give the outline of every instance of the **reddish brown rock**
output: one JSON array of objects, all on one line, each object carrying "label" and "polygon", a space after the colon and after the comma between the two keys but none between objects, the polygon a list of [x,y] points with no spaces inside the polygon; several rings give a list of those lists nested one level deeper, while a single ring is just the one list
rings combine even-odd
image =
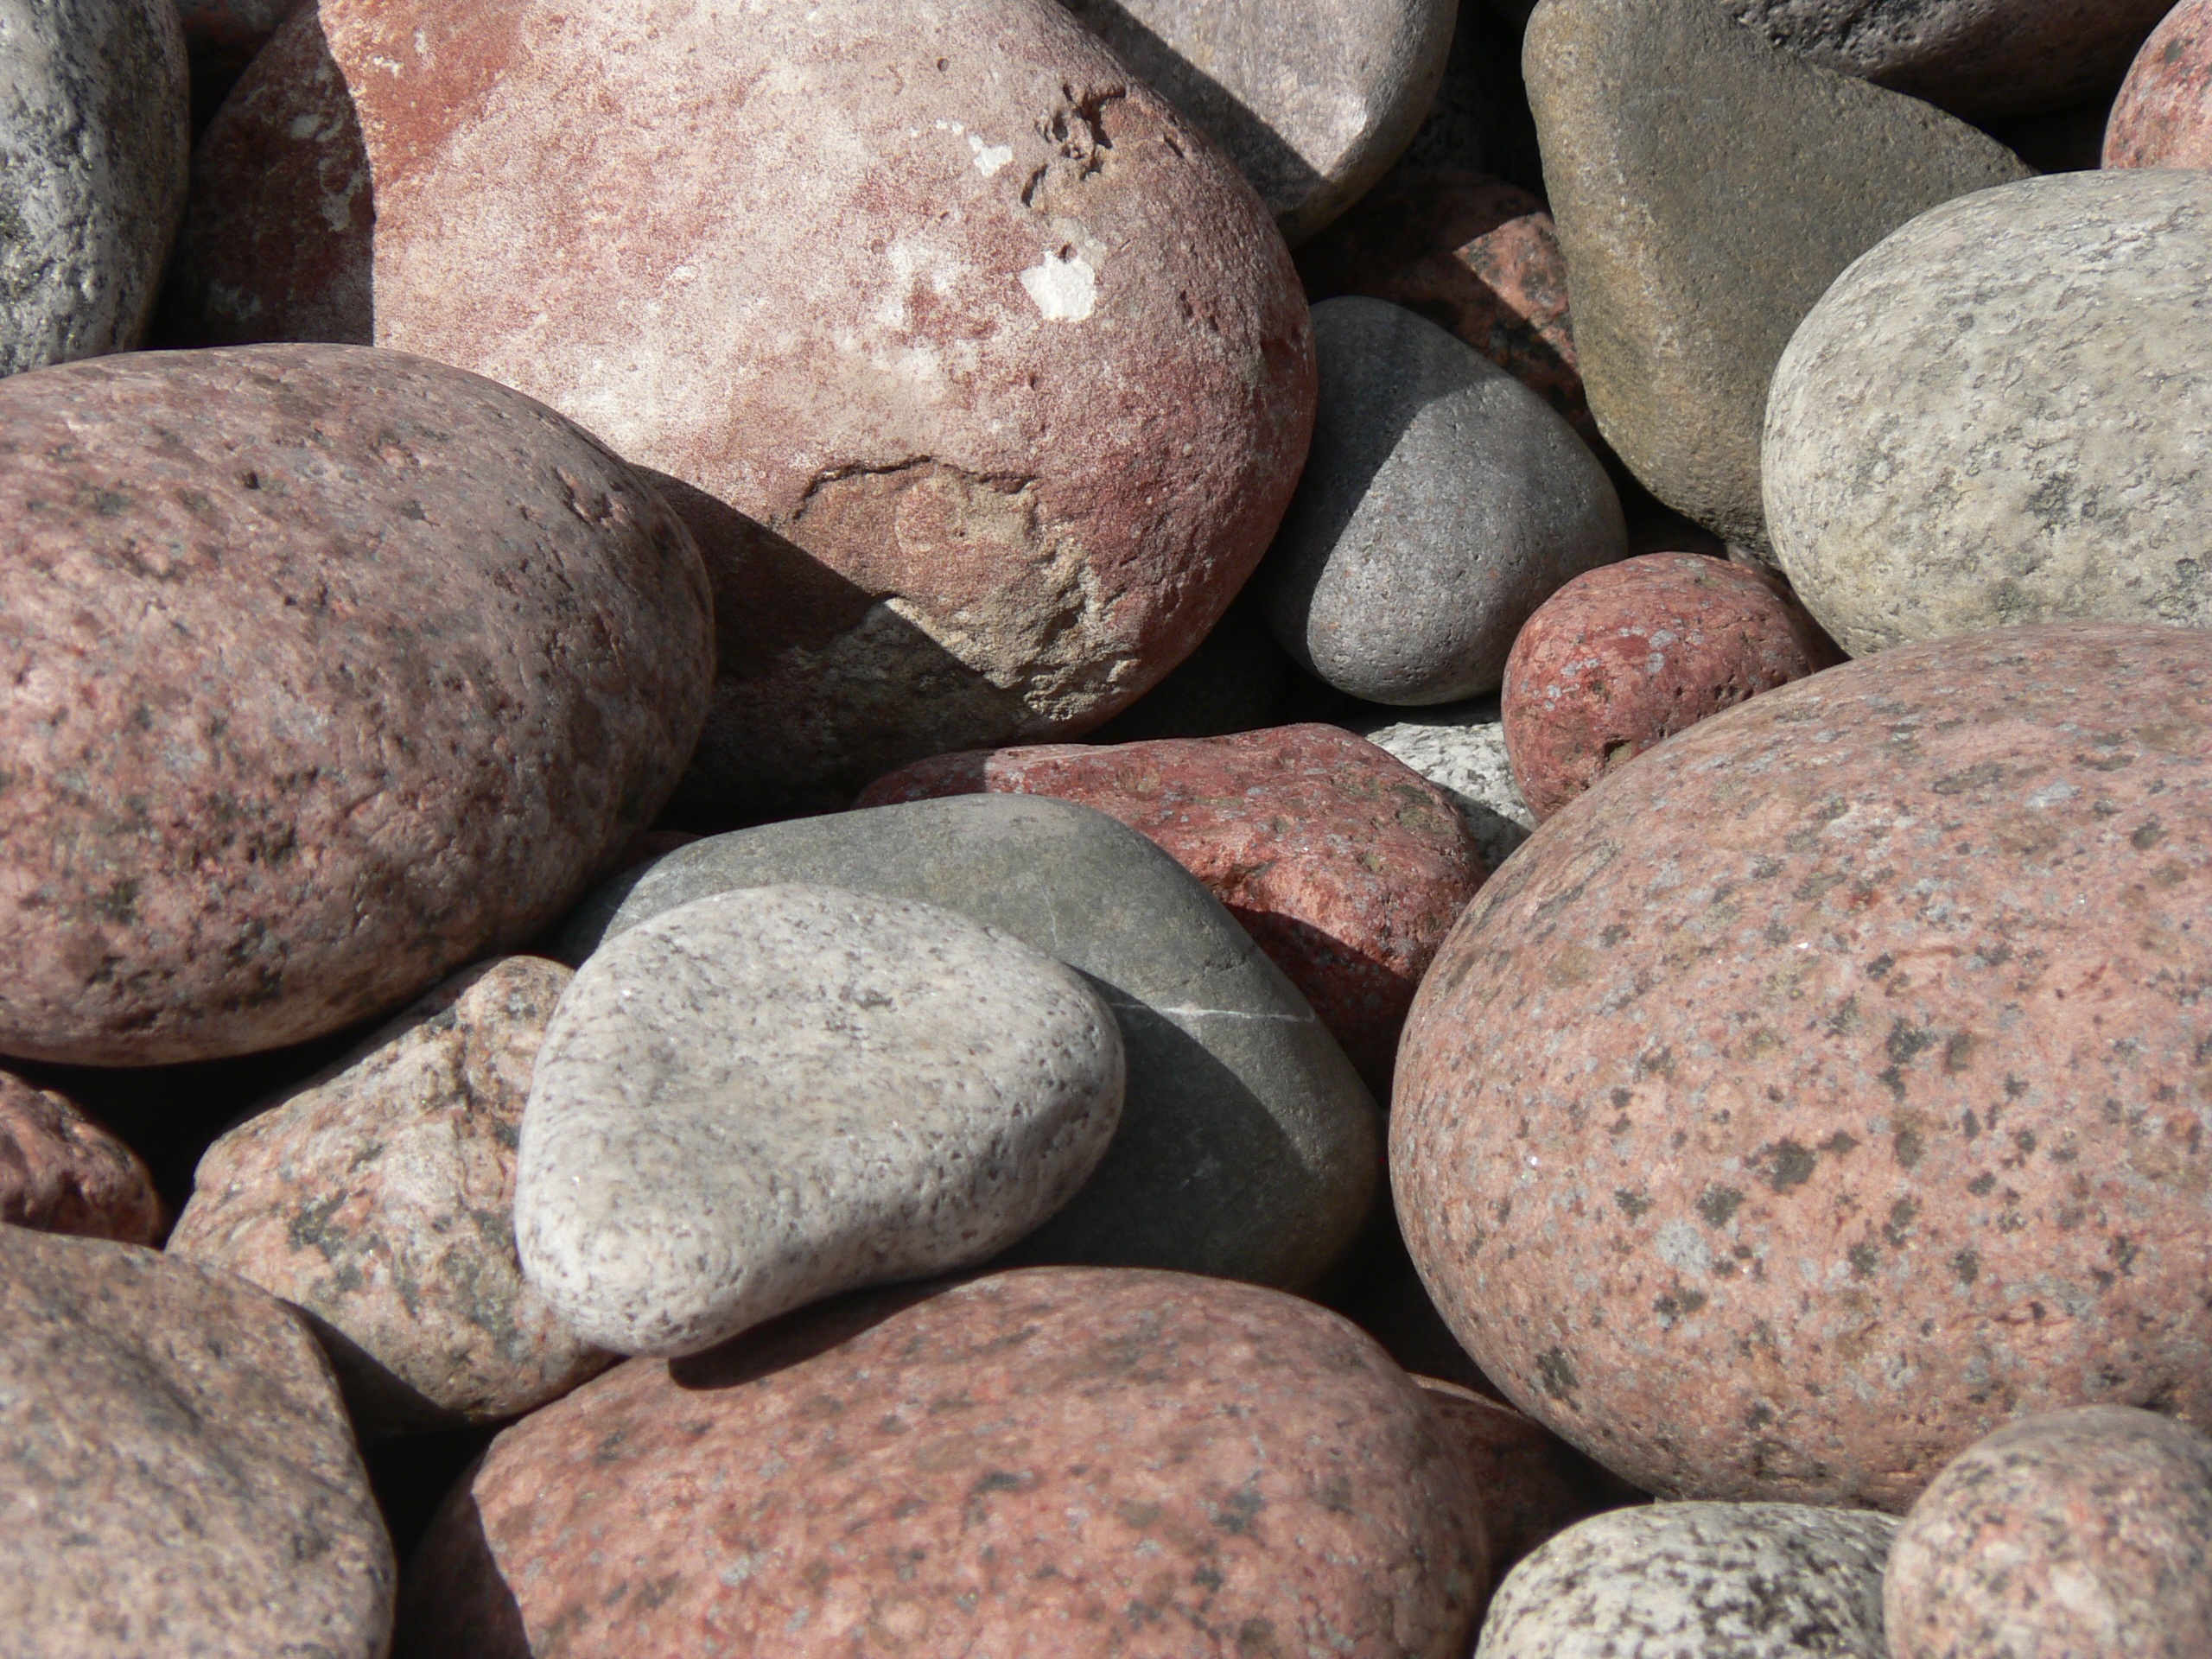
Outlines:
[{"label": "reddish brown rock", "polygon": [[524,940],[557,916],[668,798],[700,726],[711,667],[708,591],[692,539],[635,473],[569,423],[507,389],[436,363],[346,346],[108,357],[0,382],[0,513],[16,530],[0,587],[0,745],[10,775],[0,819],[0,1052],[93,1065],[138,1065],[241,1053],[315,1036],[394,1007],[466,963]]},{"label": "reddish brown rock", "polygon": [[1771,692],[1689,730],[1609,778],[1541,827],[1470,907],[1427,978],[1402,1044],[1390,1164],[1409,1250],[1460,1343],[1518,1405],[1635,1484],[1666,1496],[1792,1499],[1903,1510],[1952,1455],[2015,1414],[2087,1402],[2152,1402],[2189,1422],[2212,1423],[2212,1053],[2202,1013],[2212,971],[2212,634],[2179,628],[2084,625],[2012,630],[1901,647]]},{"label": "reddish brown rock", "polygon": [[1513,1407],[1454,1382],[1415,1375],[1428,1406],[1472,1478],[1491,1546],[1492,1573],[1497,1578],[1548,1540],[1585,1516],[1644,1501],[1641,1496]]},{"label": "reddish brown rock", "polygon": [[1884,1578],[1885,1625],[1892,1659],[2201,1659],[2212,1655],[2212,1441],[2168,1418],[2124,1407],[2094,1407],[2031,1417],[1998,1431],[1956,1459],[1921,1496],[1898,1530]]},{"label": "reddish brown rock", "polygon": [[1205,883],[1305,996],[1379,1096],[1387,1100],[1398,1037],[1414,991],[1441,941],[1486,874],[1465,826],[1442,791],[1375,745],[1332,725],[1306,724],[1212,739],[1154,741],[1112,747],[1052,746],[951,754],[918,762],[877,780],[858,799],[862,807],[979,792],[1052,796],[1099,810],[1140,831]]},{"label": "reddish brown rock", "polygon": [[423,1659],[724,1651],[798,1658],[866,1651],[984,1656],[1065,1653],[1236,1656],[1324,1651],[1353,1659],[1461,1659],[1491,1574],[1472,1491],[1417,1389],[1364,1336],[1311,1303],[1229,1281],[1136,1270],[1039,1268],[818,1307],[693,1361],[632,1361],[503,1433],[439,1516],[409,1575],[399,1652]]},{"label": "reddish brown rock", "polygon": [[0,1071],[0,1222],[44,1231],[152,1245],[159,1239],[162,1220],[161,1204],[147,1166],[128,1146],[61,1094],[37,1088],[7,1071]]},{"label": "reddish brown rock", "polygon": [[2113,168],[2212,167],[2212,0],[2183,0],[2162,21],[2139,50],[2106,124],[2102,152],[2103,166]]},{"label": "reddish brown rock", "polygon": [[236,1273],[308,1313],[330,1353],[364,1436],[503,1421],[560,1396],[613,1361],[578,1338],[521,1278],[512,1221],[518,1138],[537,1052],[572,969],[541,958],[517,956],[474,968],[441,986],[334,1065],[217,1141],[199,1163],[194,1192],[169,1241],[169,1252]]},{"label": "reddish brown rock", "polygon": [[1844,657],[1791,594],[1783,581],[1762,569],[1688,552],[1648,555],[1586,573],[1566,584],[1522,626],[1508,660],[1502,700],[1504,739],[1516,785],[1540,822],[1607,773],[1662,741],[1751,697],[1840,662]]},{"label": "reddish brown rock", "polygon": [[1314,375],[1310,328],[1287,251],[1259,200],[1208,142],[1052,0],[849,0],[771,9],[474,0],[397,10],[378,0],[314,0],[292,16],[211,129],[199,158],[168,326],[181,340],[363,336],[472,368],[547,401],[662,475],[715,571],[722,675],[685,798],[699,817],[747,817],[842,804],[872,776],[927,753],[1087,730],[1155,683],[1202,639],[1255,565],[1284,512],[1312,428]]}]

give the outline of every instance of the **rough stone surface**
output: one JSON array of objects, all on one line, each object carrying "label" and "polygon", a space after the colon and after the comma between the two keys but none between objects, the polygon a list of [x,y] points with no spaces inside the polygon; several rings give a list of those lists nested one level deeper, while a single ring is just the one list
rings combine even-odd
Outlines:
[{"label": "rough stone surface", "polygon": [[1058,1652],[1229,1658],[1321,1651],[1353,1659],[1460,1659],[1490,1572],[1473,1497],[1414,1387],[1371,1342],[1325,1309],[1249,1286],[1150,1272],[1056,1268],[1002,1274],[954,1287],[833,1305],[693,1361],[630,1363],[505,1433],[442,1513],[410,1576],[401,1651],[424,1659],[568,1659],[713,1649],[802,1658],[894,1651],[1000,1658]]},{"label": "rough stone surface", "polygon": [[[1381,1184],[1380,1119],[1355,1070],[1294,988],[1204,887],[1152,842],[1098,811],[1048,798],[982,795],[843,813],[714,837],[674,854],[634,883],[601,928],[608,937],[708,893],[789,881],[840,886],[950,909],[1054,956],[1085,976],[1112,1007],[1125,1039],[1128,1085],[1122,1127],[1098,1171],[1075,1199],[1018,1249],[1020,1260],[1166,1268],[1302,1289],[1317,1281],[1360,1235]],[[574,958],[597,943],[582,931],[562,941]]]},{"label": "rough stone surface", "polygon": [[1303,995],[1378,1096],[1387,1097],[1399,1034],[1418,985],[1442,939],[1487,874],[1453,804],[1440,789],[1376,747],[1336,727],[1307,724],[1209,740],[1163,741],[1105,748],[1059,745],[958,754],[915,763],[876,782],[859,798],[863,807],[979,792],[1052,796],[1095,808],[1139,830],[1202,880]]},{"label": "rough stone surface", "polygon": [[1777,577],[1753,567],[1691,553],[1646,555],[1577,577],[1544,604],[1520,632],[1509,660],[1502,700],[1503,731],[1516,782],[1538,818],[1548,817],[1609,772],[1681,730],[1763,692],[1837,664],[1843,657]]},{"label": "rough stone surface", "polygon": [[1503,734],[1501,698],[1493,696],[1422,711],[1410,719],[1401,710],[1376,710],[1354,716],[1351,727],[1442,789],[1460,813],[1487,868],[1493,871],[1526,839],[1537,823],[1513,776]]},{"label": "rough stone surface", "polygon": [[382,1659],[391,1631],[395,1562],[326,1361],[296,1315],[242,1281],[130,1245],[58,1237],[0,1224],[0,1628],[13,1650],[43,1659],[224,1659],[240,1653]]},{"label": "rough stone surface", "polygon": [[2212,1063],[2201,1001],[2211,982],[2212,634],[2113,626],[2012,630],[1894,651],[1783,687],[1688,730],[1610,777],[1541,827],[1471,906],[1426,980],[1402,1042],[1390,1165],[1409,1250],[1459,1341],[1516,1402],[1639,1487],[1664,1494],[1907,1506],[1949,1457],[2015,1414],[2086,1402],[2149,1402],[2199,1426],[2211,1421]]},{"label": "rough stone surface", "polygon": [[70,365],[0,382],[0,512],[15,537],[0,586],[0,747],[10,774],[0,818],[0,1053],[86,1064],[138,1065],[238,1053],[316,1036],[396,1007],[469,961],[521,941],[555,918],[667,798],[701,726],[712,663],[708,589],[692,539],[632,471],[572,425],[510,391],[436,363],[348,347],[293,346],[218,353],[150,353]]},{"label": "rough stone surface", "polygon": [[1890,1516],[1783,1503],[1675,1503],[1614,1511],[1586,1520],[1554,1539],[1504,1579],[1485,1620],[1475,1659],[1888,1659],[1882,1624],[1882,1566],[1897,1523]]},{"label": "rough stone surface", "polygon": [[2128,1407],[2092,1407],[2031,1417],[1999,1430],[1955,1460],[1912,1507],[1896,1539],[1884,1588],[1891,1659],[2196,1659],[2212,1654],[2212,1441],[2171,1420]]},{"label": "rough stone surface", "polygon": [[131,1148],[64,1096],[0,1070],[0,1223],[40,1230],[149,1245],[158,1241],[162,1224],[162,1206],[149,1170]]},{"label": "rough stone surface", "polygon": [[365,339],[461,365],[543,399],[658,474],[698,536],[717,585],[720,683],[686,800],[721,820],[836,806],[891,766],[954,748],[1077,734],[1139,696],[1192,651],[1255,568],[1287,505],[1311,430],[1311,331],[1287,248],[1256,196],[1209,142],[1052,0],[834,0],[806,6],[666,6],[658,0],[463,0],[396,11],[382,0],[317,0],[297,11],[246,75],[201,146],[168,325],[181,343],[280,337]]},{"label": "rough stone surface", "polygon": [[1643,1501],[1638,1495],[1515,1408],[1455,1382],[1416,1375],[1413,1379],[1423,1391],[1431,1411],[1473,1483],[1490,1543],[1493,1573],[1501,1574],[1560,1531],[1590,1515]]},{"label": "rough stone surface", "polygon": [[1770,376],[1799,321],[1853,260],[1914,216],[1950,198],[2026,176],[2027,168],[2000,144],[1923,103],[1816,67],[1766,46],[1715,0],[1544,0],[1528,28],[1523,65],[1543,147],[1545,181],[1570,273],[1575,335],[1587,396],[1599,428],[1628,467],[1656,496],[1736,544],[1756,551],[1765,545],[1759,474],[1761,429]]},{"label": "rough stone surface", "polygon": [[2103,165],[2113,168],[2212,168],[2212,0],[2184,0],[2168,12],[2138,54],[2104,127]]},{"label": "rough stone surface", "polygon": [[1626,532],[1619,501],[1602,467],[1554,410],[1519,382],[1440,327],[1399,306],[1357,296],[1325,301],[1313,314],[1322,389],[1313,449],[1281,533],[1255,581],[1275,638],[1305,669],[1353,696],[1395,705],[1446,702],[1497,689],[1514,634],[1539,604],[1570,576],[1624,556]]},{"label": "rough stone surface", "polygon": [[175,0],[189,60],[194,131],[203,130],[243,71],[266,43],[298,0]]},{"label": "rough stone surface", "polygon": [[2212,625],[2205,551],[2212,524],[2212,377],[2175,371],[2212,354],[2212,172],[2112,170],[2043,178],[1936,209],[1854,265],[1808,316],[1777,368],[1766,429],[1768,508],[1777,555],[1808,607],[1853,656],[1914,640],[2023,623],[2098,620]]},{"label": "rough stone surface", "polygon": [[136,347],[143,342],[184,206],[189,139],[185,45],[171,0],[6,0],[0,3],[0,375]]},{"label": "rough stone surface", "polygon": [[218,1140],[200,1161],[194,1191],[169,1243],[169,1252],[232,1271],[304,1310],[329,1352],[365,1437],[503,1421],[556,1397],[612,1362],[568,1328],[521,1279],[512,1223],[515,1151],[535,1058],[570,970],[544,958],[514,957],[473,968],[437,988],[353,1052]]}]

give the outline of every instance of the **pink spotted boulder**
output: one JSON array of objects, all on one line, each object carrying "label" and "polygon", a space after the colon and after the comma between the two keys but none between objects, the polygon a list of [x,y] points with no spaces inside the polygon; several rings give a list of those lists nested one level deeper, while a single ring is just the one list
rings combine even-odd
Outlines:
[{"label": "pink spotted boulder", "polygon": [[2107,168],[2212,168],[2212,0],[2182,0],[2166,16],[2139,50],[2107,122],[2102,162]]}]

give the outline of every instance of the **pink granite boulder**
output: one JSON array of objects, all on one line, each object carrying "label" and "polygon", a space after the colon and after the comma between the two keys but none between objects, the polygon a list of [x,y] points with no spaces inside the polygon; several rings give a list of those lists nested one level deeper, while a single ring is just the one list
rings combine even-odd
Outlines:
[{"label": "pink granite boulder", "polygon": [[2102,152],[2103,166],[2113,168],[2212,168],[2212,0],[2183,0],[2164,19],[2139,50],[2106,124]]},{"label": "pink granite boulder", "polygon": [[0,1070],[0,1222],[39,1230],[149,1245],[158,1242],[163,1220],[160,1199],[144,1163],[126,1144],[60,1093],[38,1088],[10,1073]]}]

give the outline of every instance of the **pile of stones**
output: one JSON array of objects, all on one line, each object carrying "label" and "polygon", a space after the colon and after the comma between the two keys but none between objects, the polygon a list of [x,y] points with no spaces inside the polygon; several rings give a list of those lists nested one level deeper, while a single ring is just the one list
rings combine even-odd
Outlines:
[{"label": "pile of stones", "polygon": [[0,1649],[36,1659],[618,1659],[652,1654],[1410,1659],[2212,1659],[2212,0],[4,0],[0,61]]}]

